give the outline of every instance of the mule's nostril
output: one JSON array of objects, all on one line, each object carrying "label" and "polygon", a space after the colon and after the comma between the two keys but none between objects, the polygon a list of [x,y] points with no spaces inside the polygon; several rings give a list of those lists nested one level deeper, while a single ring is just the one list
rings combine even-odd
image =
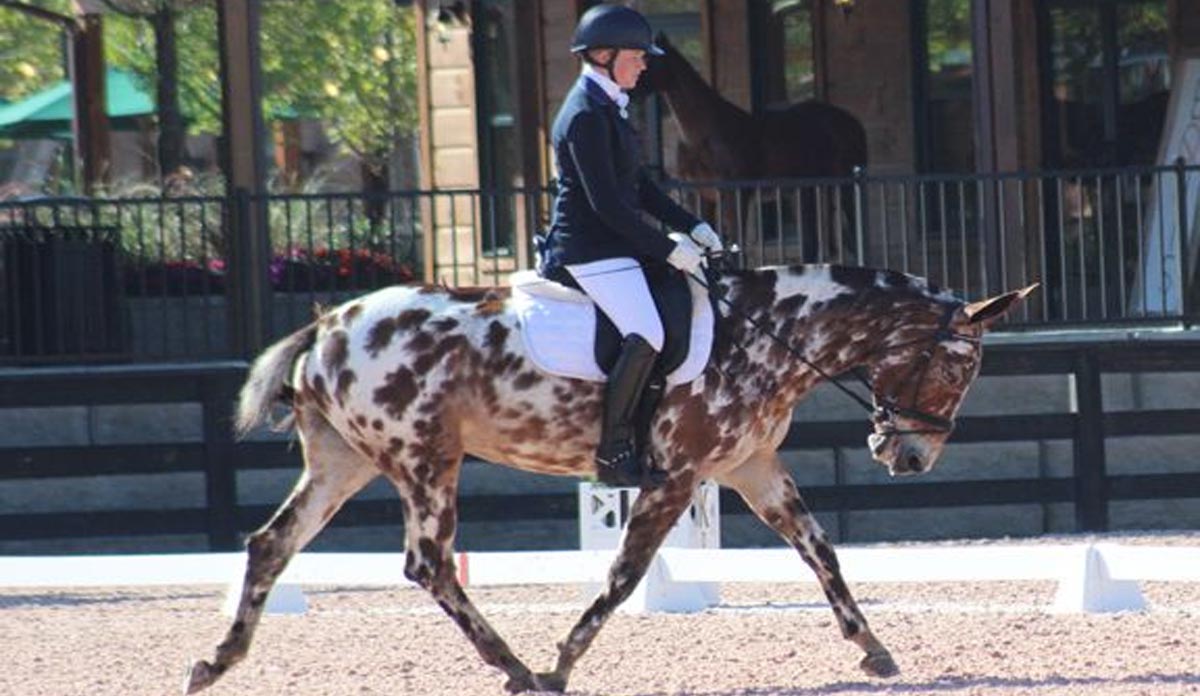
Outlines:
[{"label": "mule's nostril", "polygon": [[906,460],[908,471],[917,472],[921,471],[921,458],[914,454],[912,454]]}]

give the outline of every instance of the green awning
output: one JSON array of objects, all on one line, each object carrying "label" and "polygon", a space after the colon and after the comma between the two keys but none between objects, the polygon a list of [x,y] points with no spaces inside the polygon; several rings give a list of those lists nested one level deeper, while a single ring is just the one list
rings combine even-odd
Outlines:
[{"label": "green awning", "polygon": [[[24,138],[70,138],[72,118],[71,85],[68,81],[62,81],[44,90],[19,101],[0,106],[0,137],[17,139]],[[153,99],[141,89],[136,80],[130,73],[110,67],[106,72],[106,89],[107,113],[110,119],[110,129],[133,129],[137,127],[137,118],[155,114]]]}]

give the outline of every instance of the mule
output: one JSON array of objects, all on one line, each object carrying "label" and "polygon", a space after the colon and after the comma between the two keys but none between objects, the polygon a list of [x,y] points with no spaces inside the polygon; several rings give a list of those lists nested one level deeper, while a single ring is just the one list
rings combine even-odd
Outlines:
[{"label": "mule", "polygon": [[456,488],[464,455],[539,473],[586,477],[594,475],[603,383],[550,376],[530,364],[507,289],[456,290],[397,285],[326,311],[316,321],[272,346],[256,360],[239,397],[237,429],[242,435],[268,418],[274,404],[287,404],[303,447],[304,469],[294,490],[270,520],[248,538],[244,586],[233,622],[211,659],[194,662],[186,684],[187,694],[203,690],[246,656],[268,593],[290,559],[332,518],[344,501],[377,476],[385,476],[396,486],[405,512],[406,577],[429,591],[486,662],[504,672],[508,691],[563,690],[573,669],[613,610],[633,592],[660,544],[703,480],[712,479],[739,492],[753,512],[791,544],[817,575],[843,635],[863,650],[861,669],[880,677],[898,672],[891,655],[872,632],[841,575],[834,550],[775,452],[788,430],[793,406],[826,376],[863,367],[877,407],[869,440],[873,456],[896,476],[931,469],[953,427],[954,416],[981,363],[983,331],[1025,296],[1027,289],[967,304],[917,278],[894,272],[832,266],[798,266],[727,272],[712,280],[721,301],[711,361],[697,379],[668,389],[652,424],[649,452],[667,472],[667,483],[638,497],[605,586],[560,644],[557,662],[552,671],[535,674],[519,659],[473,605],[456,578],[453,550],[456,528]]},{"label": "mule", "polygon": [[[787,107],[750,113],[723,97],[670,42],[662,32],[655,39],[665,54],[651,59],[638,84],[634,94],[660,93],[670,108],[681,138],[677,151],[677,178],[688,182],[749,181],[812,178],[851,177],[857,167],[867,166],[867,133],[858,118],[836,105],[814,101],[798,102]],[[812,187],[802,189],[796,201],[801,209],[794,212],[805,234],[804,260],[818,260],[818,251],[842,254],[841,235],[832,232],[849,232],[854,200],[848,186],[837,200],[821,201]],[[749,205],[756,196],[731,189],[700,188],[707,218],[721,217],[722,234],[743,242],[752,264],[757,262],[763,235],[762,225],[750,226]],[[835,228],[818,238],[820,222],[838,220],[825,226]],[[771,213],[758,222],[770,222],[775,216]],[[826,207],[819,214],[816,209],[819,204]]]}]

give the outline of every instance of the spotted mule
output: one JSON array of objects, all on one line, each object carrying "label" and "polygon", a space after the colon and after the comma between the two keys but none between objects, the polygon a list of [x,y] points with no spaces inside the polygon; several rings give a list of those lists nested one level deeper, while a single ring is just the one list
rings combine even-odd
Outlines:
[{"label": "spotted mule", "polygon": [[266,350],[256,361],[240,396],[238,428],[243,434],[266,419],[274,403],[288,404],[303,448],[305,467],[294,490],[267,524],[249,536],[244,587],[233,623],[210,659],[194,662],[185,685],[188,693],[200,692],[246,656],[270,589],[290,559],[332,518],[344,501],[380,474],[392,481],[402,500],[406,523],[406,576],[430,592],[487,663],[505,672],[508,691],[563,690],[574,667],[613,610],[633,592],[658,547],[702,480],[712,479],[739,492],[751,509],[798,551],[820,580],[843,636],[863,649],[862,670],[883,677],[898,671],[888,651],[872,632],[842,577],[834,551],[775,452],[787,434],[794,405],[827,376],[863,367],[875,403],[871,452],[893,474],[912,474],[932,468],[952,428],[954,415],[980,367],[983,331],[1025,296],[1030,288],[968,304],[913,277],[893,272],[831,266],[800,266],[725,273],[716,283],[722,299],[712,360],[698,379],[668,389],[652,425],[649,452],[668,473],[666,484],[639,497],[606,584],[558,647],[558,659],[551,672],[533,672],[512,651],[471,602],[456,578],[453,553],[458,478],[464,455],[535,472],[584,477],[593,475],[602,401],[602,384],[542,374],[525,357],[520,331],[505,290],[455,291],[432,287],[392,287],[342,305]]}]

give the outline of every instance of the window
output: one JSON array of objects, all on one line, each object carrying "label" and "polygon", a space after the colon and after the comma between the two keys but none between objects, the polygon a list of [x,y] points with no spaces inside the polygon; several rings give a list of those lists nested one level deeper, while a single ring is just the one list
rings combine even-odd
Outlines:
[{"label": "window", "polygon": [[520,123],[517,90],[515,33],[513,0],[483,0],[476,4],[473,36],[475,53],[480,182],[484,194],[481,198],[479,215],[485,221],[481,243],[483,251],[498,254],[510,254],[515,222],[514,197],[503,193],[523,184],[518,131]]},{"label": "window", "polygon": [[1167,0],[1052,0],[1041,7],[1043,78],[1045,163],[1051,167],[1080,167],[1147,164],[1154,162],[1165,117],[1170,88]]},{"label": "window", "polygon": [[754,104],[759,108],[775,108],[817,98],[815,70],[813,23],[811,0],[756,0],[753,4],[754,20],[751,25],[755,35],[751,44],[757,47],[754,56]]},{"label": "window", "polygon": [[973,56],[970,0],[919,0],[914,5],[914,32],[917,39],[917,68],[914,74],[916,99],[915,110],[917,167],[919,171],[938,173],[964,173],[975,171],[973,96]]}]

